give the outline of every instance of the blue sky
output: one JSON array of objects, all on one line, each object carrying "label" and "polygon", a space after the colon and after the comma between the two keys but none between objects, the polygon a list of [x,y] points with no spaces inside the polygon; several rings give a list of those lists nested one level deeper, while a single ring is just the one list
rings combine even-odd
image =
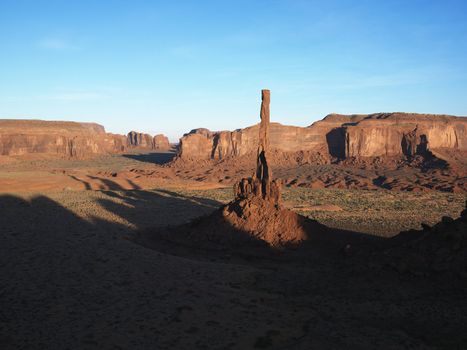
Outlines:
[{"label": "blue sky", "polygon": [[0,0],[0,118],[30,118],[58,120],[93,121],[103,124],[110,132],[125,133],[133,129],[151,133],[166,133],[174,142],[185,132],[197,127],[206,127],[212,130],[233,129],[255,124],[258,120],[261,87],[271,89],[271,119],[285,124],[306,126],[330,113],[362,113],[398,111],[467,115],[467,1],[438,0],[368,1],[306,1],[294,0],[176,1]]}]

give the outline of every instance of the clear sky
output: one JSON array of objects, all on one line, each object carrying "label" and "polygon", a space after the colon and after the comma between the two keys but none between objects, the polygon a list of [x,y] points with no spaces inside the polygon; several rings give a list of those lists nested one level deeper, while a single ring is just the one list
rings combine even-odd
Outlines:
[{"label": "clear sky", "polygon": [[306,126],[330,113],[361,113],[402,111],[467,115],[467,0],[336,1],[272,0],[193,1],[16,0],[0,0],[0,118],[30,118],[60,120],[93,121],[103,124],[110,132],[125,133],[132,129],[152,133],[166,133],[173,141],[192,128],[206,127],[212,130],[234,129],[258,123],[261,88],[271,88],[271,119],[285,124]]}]

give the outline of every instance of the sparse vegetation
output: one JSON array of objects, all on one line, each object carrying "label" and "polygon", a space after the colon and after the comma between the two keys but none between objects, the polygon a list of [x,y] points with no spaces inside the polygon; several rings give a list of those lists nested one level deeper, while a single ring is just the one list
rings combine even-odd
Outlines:
[{"label": "sparse vegetation", "polygon": [[[283,194],[285,205],[302,214],[331,227],[353,230],[383,236],[391,236],[401,231],[411,229],[421,229],[421,223],[433,224],[439,221],[442,216],[458,217],[464,206],[465,198],[464,194],[455,194],[439,192],[418,193],[414,192],[374,191],[327,189],[285,188]],[[200,197],[226,203],[232,199],[233,194],[231,187],[221,189],[199,190],[173,190],[187,197]],[[333,210],[328,210],[328,206],[332,206]],[[342,209],[337,211],[335,207]]]}]

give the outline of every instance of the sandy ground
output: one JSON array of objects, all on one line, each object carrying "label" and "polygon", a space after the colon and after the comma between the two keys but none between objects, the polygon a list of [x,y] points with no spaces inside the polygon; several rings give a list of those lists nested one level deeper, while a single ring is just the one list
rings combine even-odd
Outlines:
[{"label": "sandy ground", "polygon": [[[6,184],[0,197],[0,348],[7,349],[338,349],[463,349],[467,347],[467,313],[466,282],[442,273],[427,277],[402,274],[358,254],[347,256],[337,249],[327,253],[312,251],[306,256],[298,256],[292,252],[272,251],[267,255],[233,256],[222,252],[161,244],[148,248],[135,242],[138,232],[184,223],[195,217],[207,214],[231,198],[230,189],[198,189],[181,182],[172,187],[166,187],[162,177],[144,185],[156,190],[138,189],[146,179],[112,176],[112,172],[132,171],[133,159],[122,165],[121,160],[107,159],[96,165],[63,163],[35,163],[37,177],[28,176],[23,164],[11,163],[0,171],[2,178],[19,179],[16,186]],[[358,227],[382,237],[391,235],[397,227],[419,227],[421,221],[436,221],[443,215],[457,216],[466,197],[458,194],[374,192],[368,191],[291,189],[284,194],[287,206],[318,219],[327,225],[352,229]],[[51,168],[55,168],[57,177],[70,179],[66,186],[52,181],[50,187],[42,187],[41,170],[53,175]],[[27,188],[21,177],[38,185]],[[377,251],[381,239],[375,238],[375,245],[368,248]],[[70,174],[90,184],[90,191],[82,181],[70,178]],[[384,226],[388,228],[376,232],[372,228]]]},{"label": "sandy ground", "polygon": [[180,252],[177,248],[149,249],[133,242],[132,238],[138,229],[179,224],[197,216],[209,213],[221,203],[205,191],[179,191],[160,189],[152,191],[66,191],[15,195],[5,194],[0,197],[1,226],[0,259],[1,283],[0,344],[3,349],[126,349],[130,348],[173,349],[233,349],[268,348],[272,349],[349,348],[359,349],[438,348],[464,348],[467,344],[465,326],[467,306],[465,285],[433,279],[411,279],[389,271],[382,280],[379,267],[370,274],[363,274],[351,259],[318,257],[303,262],[287,256],[243,260],[207,251]]},{"label": "sandy ground", "polygon": [[[134,150],[133,153],[118,155],[105,156],[84,160],[75,160],[57,159],[49,155],[27,155],[19,157],[10,157],[0,156],[0,192],[50,191],[67,189],[76,190],[109,190],[148,189],[160,186],[186,188],[214,188],[231,187],[239,178],[251,176],[255,162],[250,154],[235,159],[184,161],[178,160],[173,163],[168,164],[175,156],[175,151],[145,152]],[[307,163],[299,164],[292,158],[283,159],[279,157],[272,165],[274,176],[282,181],[286,187],[379,190],[390,190],[408,192],[429,192],[434,191],[466,194],[467,188],[467,165],[463,153],[453,160],[451,168],[423,168],[414,163],[407,164],[398,159],[384,163],[363,161],[354,163],[318,164]]]}]

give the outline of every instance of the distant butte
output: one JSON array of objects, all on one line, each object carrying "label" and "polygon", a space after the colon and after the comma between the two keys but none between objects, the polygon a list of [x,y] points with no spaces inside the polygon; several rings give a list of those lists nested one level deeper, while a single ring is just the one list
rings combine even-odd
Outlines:
[{"label": "distant butte", "polygon": [[61,158],[71,158],[82,159],[105,154],[121,153],[133,148],[138,148],[152,150],[168,150],[170,145],[167,137],[161,134],[153,136],[132,131],[126,136],[106,132],[104,126],[94,123],[86,123],[62,121],[20,120],[0,120],[0,155],[7,156],[20,156],[30,154],[39,154],[53,156]]}]

